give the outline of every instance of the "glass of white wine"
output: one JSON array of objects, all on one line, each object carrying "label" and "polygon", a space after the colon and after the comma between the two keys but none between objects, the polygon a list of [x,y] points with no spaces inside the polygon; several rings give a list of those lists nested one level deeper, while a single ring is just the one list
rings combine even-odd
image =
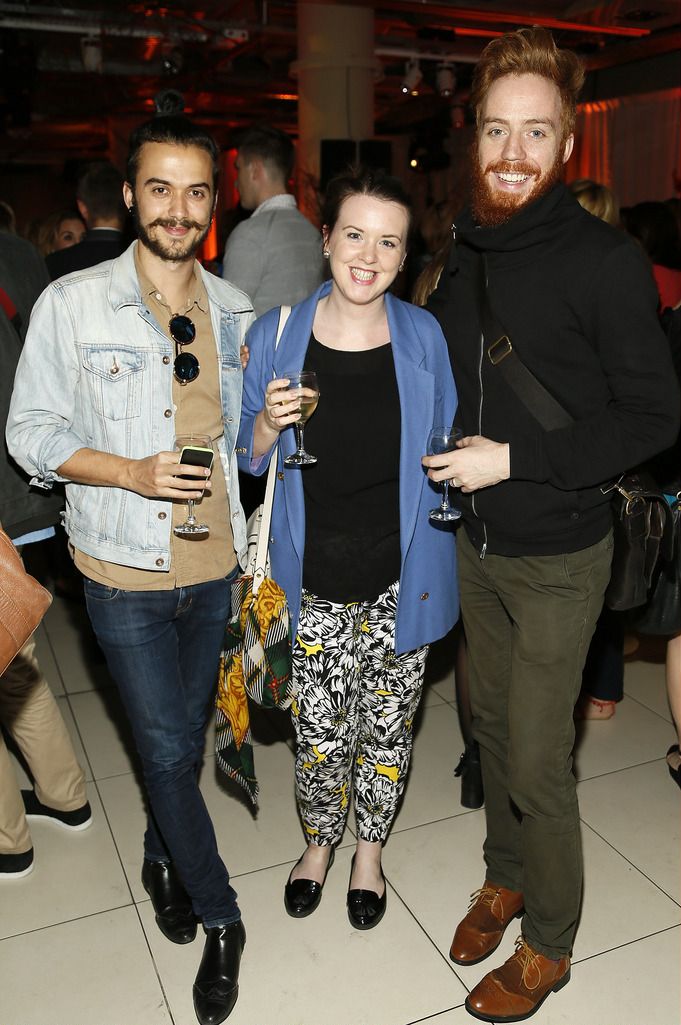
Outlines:
[{"label": "glass of white wine", "polygon": [[316,409],[319,399],[319,390],[315,371],[302,370],[289,372],[281,375],[289,380],[287,391],[298,393],[300,418],[294,425],[297,439],[297,449],[295,453],[285,458],[284,465],[288,467],[299,467],[316,463],[318,458],[307,453],[304,447],[304,426]]}]

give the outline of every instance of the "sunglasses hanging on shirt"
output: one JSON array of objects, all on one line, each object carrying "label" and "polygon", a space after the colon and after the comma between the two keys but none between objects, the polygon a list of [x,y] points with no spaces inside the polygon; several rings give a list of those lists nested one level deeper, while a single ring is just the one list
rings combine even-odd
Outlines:
[{"label": "sunglasses hanging on shirt", "polygon": [[185,385],[195,380],[199,376],[200,366],[197,357],[192,353],[183,351],[184,347],[190,345],[196,338],[196,329],[194,323],[186,315],[174,315],[169,322],[169,331],[175,343],[176,351],[173,370],[175,378],[181,385]]}]

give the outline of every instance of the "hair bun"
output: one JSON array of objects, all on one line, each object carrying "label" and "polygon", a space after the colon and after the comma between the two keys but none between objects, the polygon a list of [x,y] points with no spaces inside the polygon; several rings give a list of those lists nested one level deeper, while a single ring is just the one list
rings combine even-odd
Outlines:
[{"label": "hair bun", "polygon": [[156,116],[172,116],[184,113],[185,105],[183,96],[179,91],[172,89],[166,89],[156,94],[154,100],[155,112]]}]

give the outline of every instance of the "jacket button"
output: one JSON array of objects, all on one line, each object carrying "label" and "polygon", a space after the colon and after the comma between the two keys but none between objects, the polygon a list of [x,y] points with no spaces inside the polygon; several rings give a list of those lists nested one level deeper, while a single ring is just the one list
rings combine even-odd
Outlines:
[{"label": "jacket button", "polygon": [[429,599],[429,592],[425,592],[420,595],[420,600],[424,601]]},{"label": "jacket button", "polygon": [[164,520],[168,517],[167,516],[166,512],[162,511],[163,512],[159,512],[158,517],[159,520]]},{"label": "jacket button", "polygon": [[163,356],[162,361],[164,365],[168,365],[170,362],[170,356],[167,355]]},{"label": "jacket button", "polygon": [[571,514],[570,518],[573,520],[577,520],[581,517],[580,516],[579,512],[574,511],[576,512],[571,513]]},{"label": "jacket button", "polygon": [[173,414],[171,409],[166,409],[164,412],[164,417],[167,418],[171,418]]},{"label": "jacket button", "polygon": [[284,479],[284,474],[282,471],[278,471],[277,474],[277,479],[281,481],[285,480]]},{"label": "jacket button", "polygon": [[164,560],[163,558],[159,558],[155,561],[155,565],[158,567],[162,567],[164,564]]}]

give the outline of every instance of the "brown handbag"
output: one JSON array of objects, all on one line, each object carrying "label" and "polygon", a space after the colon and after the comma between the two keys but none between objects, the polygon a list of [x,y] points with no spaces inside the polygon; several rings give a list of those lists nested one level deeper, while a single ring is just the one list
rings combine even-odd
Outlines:
[{"label": "brown handbag", "polygon": [[52,600],[51,594],[36,579],[26,572],[19,553],[6,533],[0,529],[0,675],[2,674],[39,625]]}]

